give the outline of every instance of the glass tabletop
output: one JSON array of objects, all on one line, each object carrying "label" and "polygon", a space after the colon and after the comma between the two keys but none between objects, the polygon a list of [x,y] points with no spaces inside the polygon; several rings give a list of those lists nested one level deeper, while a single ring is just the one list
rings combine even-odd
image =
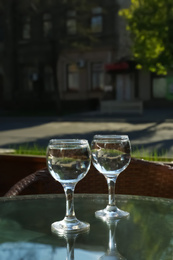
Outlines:
[{"label": "glass tabletop", "polygon": [[107,195],[95,194],[75,194],[75,210],[77,218],[90,223],[90,229],[88,233],[70,236],[62,237],[51,233],[50,227],[52,222],[63,219],[65,214],[65,197],[63,193],[62,195],[50,195],[20,196],[12,198],[0,198],[0,259],[11,260],[17,260],[22,259],[31,260],[78,259],[82,260],[103,259],[151,260],[173,260],[173,200],[169,199],[135,196],[117,195],[117,204],[118,207],[129,212],[130,216],[114,222],[107,223],[95,217],[95,211],[102,208],[107,205]]}]

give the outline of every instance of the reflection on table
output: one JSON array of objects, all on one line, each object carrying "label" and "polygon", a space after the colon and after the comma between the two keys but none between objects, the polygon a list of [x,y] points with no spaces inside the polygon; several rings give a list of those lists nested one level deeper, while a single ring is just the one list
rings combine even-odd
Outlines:
[{"label": "reflection on table", "polygon": [[112,260],[110,259],[118,260],[127,260],[118,252],[115,235],[116,233],[116,229],[119,222],[123,220],[122,219],[118,220],[109,219],[111,220],[104,219],[100,219],[107,224],[109,232],[108,248],[107,251],[104,255],[99,258],[99,260]]},{"label": "reflection on table", "polygon": [[4,198],[0,198],[0,259],[10,259],[17,260],[21,259],[34,260],[74,259],[76,260],[80,259],[84,260],[93,259],[105,259],[150,260],[173,260],[173,200],[149,197],[121,196],[117,196],[117,204],[120,208],[129,212],[131,217],[109,223],[95,217],[95,211],[104,207],[107,203],[107,195],[75,195],[75,207],[77,217],[81,220],[89,222],[91,226],[89,232],[75,236],[67,237],[62,237],[52,234],[50,228],[52,222],[63,218],[65,210],[65,198],[63,194],[61,195],[27,196],[22,196],[10,199]]}]

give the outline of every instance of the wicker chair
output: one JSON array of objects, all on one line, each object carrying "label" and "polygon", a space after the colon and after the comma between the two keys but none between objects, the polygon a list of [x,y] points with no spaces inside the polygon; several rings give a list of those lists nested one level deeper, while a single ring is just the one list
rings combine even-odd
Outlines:
[{"label": "wicker chair", "polygon": [[[148,196],[169,198],[173,198],[173,167],[169,165],[158,163],[132,158],[131,162],[127,169],[120,174],[117,179],[117,182],[115,186],[115,192],[118,194],[141,195]],[[14,185],[4,196],[9,197],[18,195],[37,194],[64,193],[63,189],[60,183],[54,180],[49,173],[47,168],[44,168],[33,173],[23,179]],[[75,193],[108,193],[107,185],[106,181],[103,175],[98,173],[98,172],[92,165],[88,173],[85,178],[80,181],[76,186]]]}]

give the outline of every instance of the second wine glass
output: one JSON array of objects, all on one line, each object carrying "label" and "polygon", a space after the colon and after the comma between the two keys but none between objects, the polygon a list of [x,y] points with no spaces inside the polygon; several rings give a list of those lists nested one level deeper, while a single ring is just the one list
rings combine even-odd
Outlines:
[{"label": "second wine glass", "polygon": [[88,230],[90,226],[89,223],[79,221],[75,216],[74,205],[74,193],[75,185],[83,178],[84,178],[90,168],[91,158],[90,148],[87,140],[69,139],[53,139],[49,141],[47,149],[47,163],[49,171],[53,178],[61,183],[64,189],[66,197],[66,213],[65,218],[61,221],[54,222],[51,226],[52,231],[59,234],[70,233],[76,233]]},{"label": "second wine glass", "polygon": [[115,200],[115,184],[118,176],[122,171],[126,169],[130,162],[131,158],[130,154],[131,148],[129,137],[126,135],[95,135],[93,139],[91,144],[92,156],[92,160],[93,164],[98,171],[105,176],[108,186],[108,194],[109,194],[107,207],[105,209],[97,211],[95,214],[98,217],[109,219],[110,218],[120,218],[129,215],[129,213],[119,209],[116,205]]}]

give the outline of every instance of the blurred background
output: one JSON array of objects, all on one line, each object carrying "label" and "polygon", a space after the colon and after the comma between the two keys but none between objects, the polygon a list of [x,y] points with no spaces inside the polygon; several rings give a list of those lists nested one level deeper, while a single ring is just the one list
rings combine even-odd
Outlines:
[{"label": "blurred background", "polygon": [[[173,1],[153,0],[95,0],[91,1],[83,0],[0,0],[0,114],[1,148],[15,148],[20,145],[37,144],[45,147],[50,137],[75,137],[86,137],[90,142],[94,133],[106,133],[129,134],[132,144],[139,149],[147,149],[154,153],[158,153],[164,156],[168,153],[171,158],[172,147],[173,69]],[[52,122],[57,126],[49,125],[48,130],[42,127]],[[63,126],[64,122],[73,122],[73,124]],[[37,134],[36,126],[40,127]],[[17,132],[8,132],[13,130]]]}]

